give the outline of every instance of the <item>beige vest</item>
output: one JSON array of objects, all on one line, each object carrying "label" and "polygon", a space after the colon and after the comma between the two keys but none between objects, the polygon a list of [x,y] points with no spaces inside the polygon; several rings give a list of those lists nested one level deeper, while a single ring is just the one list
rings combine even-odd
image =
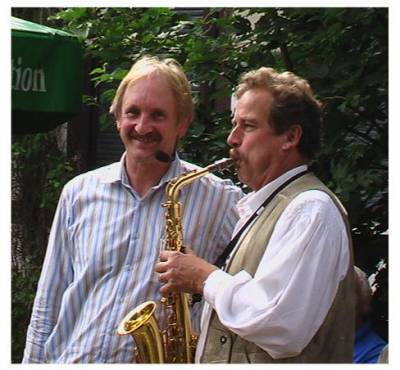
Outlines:
[{"label": "beige vest", "polygon": [[305,349],[299,355],[289,358],[274,360],[269,354],[253,343],[243,339],[229,330],[221,324],[214,310],[212,314],[204,350],[201,361],[207,363],[352,363],[352,358],[354,335],[354,292],[353,257],[350,232],[348,224],[346,212],[340,202],[330,190],[312,174],[307,174],[291,182],[287,187],[280,191],[266,207],[242,240],[227,269],[231,275],[245,269],[253,277],[263,255],[276,223],[282,213],[290,202],[300,193],[309,190],[320,190],[326,192],[333,200],[341,213],[347,227],[350,243],[349,247],[351,258],[349,268],[345,277],[340,283],[333,303],[322,325]]}]

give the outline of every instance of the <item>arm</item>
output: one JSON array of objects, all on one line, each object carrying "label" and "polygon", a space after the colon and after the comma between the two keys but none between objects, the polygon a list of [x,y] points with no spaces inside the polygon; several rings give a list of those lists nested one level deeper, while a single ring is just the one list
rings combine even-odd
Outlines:
[{"label": "arm", "polygon": [[67,213],[65,196],[62,194],[56,211],[51,230],[45,258],[32,311],[31,321],[28,329],[24,354],[23,363],[42,363],[46,361],[45,356],[44,349],[46,341],[51,333],[58,318],[58,314],[64,291],[72,280],[72,274],[71,258],[68,244],[69,242],[67,231]]},{"label": "arm", "polygon": [[[266,251],[253,278],[244,270],[233,276],[217,269],[208,275],[203,290],[204,297],[217,313],[221,323],[240,336],[257,344],[275,358],[293,356],[302,351],[317,331],[327,313],[334,298],[340,280],[344,277],[349,261],[347,236],[344,224],[339,213],[328,196],[322,192],[306,192],[296,198],[283,213],[275,228]],[[169,279],[175,280],[174,274],[170,271]],[[169,286],[178,286],[177,282],[172,281]]]}]

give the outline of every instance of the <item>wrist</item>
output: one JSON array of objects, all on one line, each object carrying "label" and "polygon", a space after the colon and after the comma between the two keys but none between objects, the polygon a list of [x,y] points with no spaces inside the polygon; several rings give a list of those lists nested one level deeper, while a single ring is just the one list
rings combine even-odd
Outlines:
[{"label": "wrist", "polygon": [[218,267],[215,266],[210,264],[208,267],[209,267],[205,273],[202,279],[201,278],[200,287],[200,293],[203,294],[204,288],[206,284],[206,282],[209,276],[216,270],[218,270]]}]

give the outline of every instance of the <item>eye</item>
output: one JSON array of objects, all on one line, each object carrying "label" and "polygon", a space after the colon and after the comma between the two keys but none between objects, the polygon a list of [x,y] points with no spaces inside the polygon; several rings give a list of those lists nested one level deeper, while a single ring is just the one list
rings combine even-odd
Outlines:
[{"label": "eye", "polygon": [[163,111],[159,110],[155,110],[152,114],[152,118],[157,121],[162,120],[166,118],[166,114]]},{"label": "eye", "polygon": [[243,128],[247,131],[252,130],[256,127],[255,126],[254,124],[245,123],[244,125],[243,123]]},{"label": "eye", "polygon": [[257,127],[256,123],[252,121],[244,120],[246,121],[241,122],[241,126],[243,130],[247,132],[252,131]]},{"label": "eye", "polygon": [[136,118],[140,115],[140,111],[139,110],[135,108],[133,108],[129,109],[129,110],[125,112],[124,117],[129,118],[127,119],[132,119]]}]

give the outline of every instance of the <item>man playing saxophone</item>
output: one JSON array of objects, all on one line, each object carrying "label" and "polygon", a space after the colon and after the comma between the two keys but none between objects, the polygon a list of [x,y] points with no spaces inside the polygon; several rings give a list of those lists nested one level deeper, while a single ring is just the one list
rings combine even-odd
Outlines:
[{"label": "man playing saxophone", "polygon": [[240,219],[235,229],[233,248],[225,265],[222,269],[192,254],[162,251],[156,269],[163,285],[161,292],[166,295],[173,291],[183,291],[203,294],[207,303],[203,310],[201,331],[196,354],[196,362],[231,363],[351,363],[354,337],[354,287],[352,245],[346,212],[334,194],[309,171],[308,164],[319,147],[322,110],[307,81],[289,72],[279,73],[273,69],[264,67],[243,75],[235,93],[236,102],[232,129],[227,140],[231,148],[231,157],[235,162],[239,179],[255,191],[240,200],[238,204]]},{"label": "man playing saxophone", "polygon": [[[184,137],[193,117],[194,110],[190,84],[178,62],[172,59],[161,60],[153,57],[143,57],[134,64],[119,86],[110,110],[116,121],[116,126],[126,150],[119,162],[77,176],[64,187],[54,219],[27,335],[23,362],[36,363],[126,363],[134,361],[134,346],[131,336],[117,336],[117,325],[131,309],[148,300],[160,301],[160,286],[153,268],[157,262],[165,227],[164,213],[165,189],[171,179],[199,167],[180,159],[176,152],[177,142]],[[186,187],[180,196],[185,208],[182,220],[186,243],[195,246],[196,254],[210,261],[215,260],[229,240],[238,217],[234,205],[242,195],[242,191],[227,180],[222,180],[213,175],[207,175]],[[198,315],[194,312],[194,327]]]}]

